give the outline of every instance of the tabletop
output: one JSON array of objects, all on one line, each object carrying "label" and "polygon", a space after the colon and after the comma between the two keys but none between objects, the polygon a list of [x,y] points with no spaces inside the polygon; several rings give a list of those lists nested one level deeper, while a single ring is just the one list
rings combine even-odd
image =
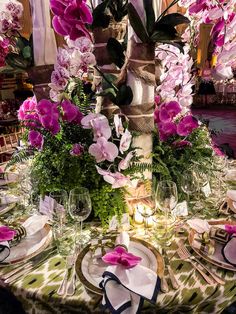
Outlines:
[{"label": "tabletop", "polygon": [[[171,246],[166,248],[166,253],[170,260],[170,265],[176,277],[180,284],[180,288],[177,291],[172,288],[167,270],[165,268],[165,277],[169,286],[169,292],[165,293],[159,292],[157,303],[153,305],[145,303],[142,313],[150,313],[150,309],[159,313],[211,313],[221,313],[227,306],[236,301],[236,272],[219,268],[201,259],[200,260],[219,276],[226,281],[225,285],[215,284],[209,285],[191,265],[188,261],[184,261],[178,257],[176,253],[178,240],[184,240],[185,244],[189,246],[187,237],[188,233],[187,229],[180,228],[176,230],[175,237]],[[101,296],[99,296],[87,291],[81,282],[77,278],[76,285],[76,293],[72,296],[58,296],[57,291],[62,281],[66,268],[66,261],[59,254],[54,254],[49,258],[39,267],[22,276],[8,286],[22,303],[26,313],[32,314],[71,313],[102,313],[100,306]],[[219,219],[236,220],[234,216],[227,216],[219,214],[219,203],[209,197],[205,202],[204,209],[208,215],[209,219]],[[9,267],[0,268],[0,277],[9,271]],[[8,214],[16,217],[21,215],[20,210]],[[151,237],[148,241],[155,245]],[[137,233],[136,237],[140,237]]]}]

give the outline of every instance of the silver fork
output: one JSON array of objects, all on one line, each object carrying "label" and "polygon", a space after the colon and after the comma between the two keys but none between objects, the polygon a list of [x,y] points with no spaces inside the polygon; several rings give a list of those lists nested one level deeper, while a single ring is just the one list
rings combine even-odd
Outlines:
[{"label": "silver fork", "polygon": [[177,253],[182,260],[185,260],[189,262],[202,276],[208,284],[212,285],[216,282],[214,281],[197,266],[192,260],[191,258],[190,260],[188,253],[186,253],[186,251],[181,247],[180,246],[177,250]]},{"label": "silver fork", "polygon": [[67,257],[66,266],[66,270],[62,281],[60,286],[59,287],[57,291],[57,294],[61,296],[65,294],[66,292],[68,279],[69,271],[73,266],[74,265],[75,257],[74,255],[71,255]]},{"label": "silver fork", "polygon": [[183,243],[179,243],[179,249],[181,249],[183,253],[186,257],[187,258],[198,263],[202,268],[206,270],[215,281],[220,284],[223,285],[225,284],[225,280],[224,280],[216,274],[213,272],[207,267],[198,260],[200,259],[198,259],[192,255],[190,253],[187,248]]}]

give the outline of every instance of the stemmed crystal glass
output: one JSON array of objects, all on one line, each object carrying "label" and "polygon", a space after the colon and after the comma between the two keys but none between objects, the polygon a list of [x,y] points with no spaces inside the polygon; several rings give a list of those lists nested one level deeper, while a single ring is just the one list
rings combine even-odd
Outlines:
[{"label": "stemmed crystal glass", "polygon": [[185,172],[183,175],[180,179],[181,188],[183,192],[187,195],[187,201],[189,204],[190,200],[190,195],[192,195],[195,193],[199,194],[199,183],[197,175],[194,171],[188,171],[190,172]]},{"label": "stemmed crystal glass", "polygon": [[65,224],[67,208],[68,206],[68,195],[66,191],[65,190],[61,190],[59,191],[52,192],[48,195],[53,199],[52,205],[53,213],[53,220],[56,225],[60,228]]},{"label": "stemmed crystal glass", "polygon": [[176,184],[172,181],[165,180],[159,182],[157,186],[156,195],[156,203],[157,207],[161,212],[156,215],[153,219],[155,223],[155,227],[156,231],[155,236],[156,239],[159,244],[169,246],[171,243],[174,232],[175,219],[171,212],[176,206],[178,201],[178,195],[177,188]]},{"label": "stemmed crystal glass", "polygon": [[166,215],[170,214],[177,204],[178,200],[178,196],[177,187],[174,181],[163,180],[165,181],[160,181],[157,186],[156,197],[156,204],[158,208],[166,213]]},{"label": "stemmed crystal glass", "polygon": [[152,216],[155,212],[155,203],[151,194],[150,196],[138,199],[141,201],[136,205],[136,207],[137,211],[141,214],[144,220],[144,225],[145,235],[148,235],[147,229],[148,227],[148,218]]},{"label": "stemmed crystal glass", "polygon": [[82,233],[82,229],[83,225],[82,226],[83,221],[87,219],[92,211],[92,207],[91,200],[88,189],[80,187],[81,188],[76,188],[70,191],[69,200],[69,214],[70,216],[76,224],[76,230],[79,223],[80,225],[79,244],[81,245],[85,240],[86,242],[86,237],[83,237]]}]

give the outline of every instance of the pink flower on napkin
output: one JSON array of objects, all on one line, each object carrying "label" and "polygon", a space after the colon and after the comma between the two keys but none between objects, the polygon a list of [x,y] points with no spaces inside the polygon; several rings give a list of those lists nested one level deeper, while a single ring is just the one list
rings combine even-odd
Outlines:
[{"label": "pink flower on napkin", "polygon": [[225,225],[225,230],[230,234],[236,234],[236,225]]},{"label": "pink flower on napkin", "polygon": [[9,241],[13,239],[16,234],[16,231],[9,228],[10,227],[5,226],[1,226],[0,229],[0,242],[7,241]]},{"label": "pink flower on napkin", "polygon": [[113,251],[106,254],[102,257],[102,260],[106,263],[112,265],[122,265],[126,268],[131,268],[137,265],[143,259],[140,257],[136,256],[131,253],[129,253],[121,246],[117,246]]}]

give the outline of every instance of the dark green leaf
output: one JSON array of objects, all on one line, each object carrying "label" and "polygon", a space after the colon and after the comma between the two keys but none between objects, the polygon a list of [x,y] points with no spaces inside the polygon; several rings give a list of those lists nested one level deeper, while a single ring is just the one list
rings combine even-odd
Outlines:
[{"label": "dark green leaf", "polygon": [[178,38],[178,35],[176,30],[173,26],[169,25],[158,25],[157,29],[155,29],[155,30],[152,36],[151,35],[151,40],[154,42],[159,42],[171,40],[174,40]]},{"label": "dark green leaf", "polygon": [[125,59],[124,51],[122,45],[114,38],[110,38],[108,41],[107,45],[106,47],[109,55],[112,62],[120,68],[124,65]]},{"label": "dark green leaf", "polygon": [[158,27],[158,25],[162,24],[167,25],[176,26],[181,24],[190,23],[190,20],[186,17],[179,13],[173,13],[166,15],[161,18],[155,25],[155,29],[159,28]]},{"label": "dark green leaf", "polygon": [[105,13],[107,8],[110,1],[111,0],[107,0],[105,1],[104,1],[96,7],[93,11],[93,19],[92,28],[100,27],[105,28],[107,28],[110,22],[110,18],[112,18],[107,14]]},{"label": "dark green leaf", "polygon": [[27,59],[31,58],[32,54],[31,53],[31,47],[29,46],[27,46],[23,48],[22,53],[23,57],[26,59]]},{"label": "dark green leaf", "polygon": [[145,10],[146,14],[146,26],[148,34],[151,35],[153,31],[155,23],[155,13],[153,7],[152,0],[143,0]]},{"label": "dark green leaf", "polygon": [[133,3],[129,3],[127,7],[130,23],[136,34],[143,43],[147,43],[149,41],[149,37],[146,29],[143,24],[141,19],[136,10],[132,4]]},{"label": "dark green leaf", "polygon": [[118,92],[117,93],[115,104],[117,104],[119,106],[126,106],[130,104],[132,102],[133,98],[133,94],[132,89],[128,86],[124,84],[122,85],[121,85]]},{"label": "dark green leaf", "polygon": [[[105,73],[103,74],[107,80],[103,79],[102,82],[102,90],[103,90],[107,89],[111,87],[111,84],[114,84],[117,79],[117,77],[116,76],[112,74],[107,74]],[[109,81],[110,83],[107,82]]]},{"label": "dark green leaf", "polygon": [[11,53],[7,55],[6,59],[6,63],[14,68],[26,69],[26,68],[30,66],[30,62],[27,61],[27,60],[15,53]]}]

